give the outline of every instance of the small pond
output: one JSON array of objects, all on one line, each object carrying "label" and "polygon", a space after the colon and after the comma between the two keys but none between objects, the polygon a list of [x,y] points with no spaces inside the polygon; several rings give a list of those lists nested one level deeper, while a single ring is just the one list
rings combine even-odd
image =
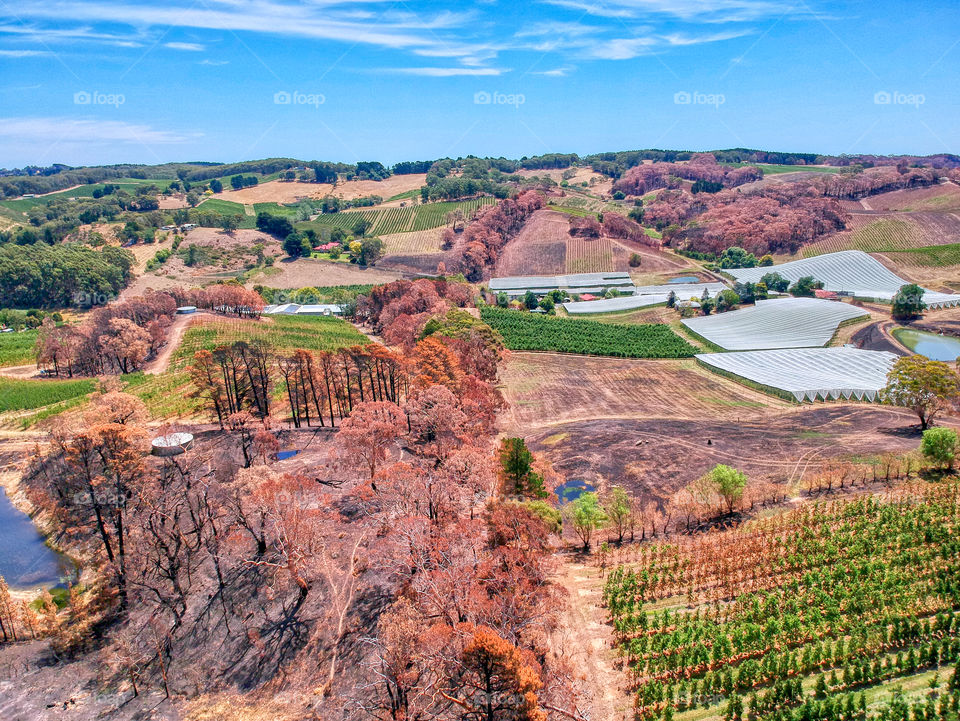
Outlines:
[{"label": "small pond", "polygon": [[300,451],[299,449],[288,449],[276,452],[276,461],[285,460],[293,457],[297,455]]},{"label": "small pond", "polygon": [[61,584],[75,572],[72,561],[45,545],[44,538],[28,516],[15,507],[2,490],[0,490],[0,546],[3,550],[0,554],[0,573],[12,589],[21,589],[39,586],[50,587]]},{"label": "small pond", "polygon": [[679,284],[696,283],[701,280],[696,276],[683,276],[670,279],[667,282],[670,284]]},{"label": "small pond", "polygon": [[953,362],[960,356],[960,338],[906,328],[895,328],[893,332],[894,337],[904,345],[916,353],[924,355],[933,360]]},{"label": "small pond", "polygon": [[582,480],[570,480],[554,489],[557,495],[561,504],[564,504],[575,500],[580,497],[583,493],[595,491],[595,487]]}]

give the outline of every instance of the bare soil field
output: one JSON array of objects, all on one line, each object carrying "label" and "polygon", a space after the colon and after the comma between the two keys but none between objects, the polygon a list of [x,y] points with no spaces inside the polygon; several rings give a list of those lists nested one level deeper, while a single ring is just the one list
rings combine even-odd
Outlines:
[{"label": "bare soil field", "polygon": [[332,195],[345,199],[351,199],[378,194],[385,200],[395,195],[420,188],[425,182],[426,174],[412,174],[392,176],[382,181],[360,180],[345,181],[336,185],[274,180],[239,190],[225,190],[215,197],[248,205],[263,202],[292,203],[305,197],[316,198]]},{"label": "bare soil field", "polygon": [[295,260],[283,260],[250,279],[246,286],[251,287],[257,284],[276,288],[291,289],[306,287],[318,287],[342,285],[389,283],[402,277],[401,273],[376,267],[363,269],[353,264],[329,262],[316,259],[299,258]]},{"label": "bare soil field", "polygon": [[569,216],[561,212],[542,209],[535,212],[526,223],[517,236],[506,245],[498,261],[494,276],[526,275],[553,275],[567,272],[566,254],[569,237]]},{"label": "bare soil field", "polygon": [[830,458],[857,455],[865,457],[889,451],[903,453],[917,448],[920,439],[914,416],[906,410],[863,404],[836,403],[796,406],[699,369],[693,361],[638,361],[545,354],[513,353],[503,372],[504,393],[512,408],[503,417],[504,433],[524,435],[534,451],[542,452],[567,479],[582,479],[604,490],[610,483],[622,483],[641,498],[664,499],[720,462],[733,464],[753,477],[798,480]]},{"label": "bare soil field", "polygon": [[186,194],[180,193],[179,194],[165,195],[162,194],[158,195],[159,208],[162,210],[185,208],[189,206],[189,205],[186,199]]},{"label": "bare soil field", "polygon": [[[575,175],[567,181],[571,186],[578,185],[583,182],[587,182],[589,191],[596,194],[603,195],[610,194],[613,182],[611,178],[595,172],[588,167],[573,168]],[[520,170],[515,174],[525,177],[549,177],[559,184],[563,179],[563,174],[568,169],[541,169],[539,170]],[[589,184],[593,179],[593,185]]]}]

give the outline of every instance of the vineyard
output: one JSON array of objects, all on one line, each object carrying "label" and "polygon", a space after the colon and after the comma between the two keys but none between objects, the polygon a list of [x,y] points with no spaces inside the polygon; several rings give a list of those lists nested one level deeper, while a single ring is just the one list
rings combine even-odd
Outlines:
[{"label": "vineyard", "polygon": [[896,252],[887,253],[888,257],[898,265],[910,267],[946,267],[960,264],[960,243],[945,245],[928,246]]},{"label": "vineyard", "polygon": [[566,273],[603,272],[615,270],[614,261],[613,245],[608,238],[593,238],[571,237],[567,240],[566,259]]},{"label": "vineyard", "polygon": [[0,367],[15,366],[34,362],[34,348],[38,333],[36,329],[0,334]]},{"label": "vineyard", "polygon": [[907,214],[878,215],[858,213],[851,214],[846,231],[829,236],[802,249],[800,257],[809,257],[842,250],[853,249],[871,253],[886,253],[942,245],[960,243],[960,220],[952,213],[916,212]]},{"label": "vineyard", "polygon": [[507,348],[514,350],[556,351],[580,354],[638,358],[681,358],[693,356],[697,350],[673,332],[669,327],[661,325],[626,325],[604,324],[589,320],[560,318],[487,306],[481,309],[481,318],[502,334]]},{"label": "vineyard", "polygon": [[[877,717],[875,705],[888,699],[880,693],[936,671],[945,682],[960,656],[960,489],[955,482],[901,489],[882,500],[874,496],[807,504],[787,513],[754,521],[732,530],[715,531],[669,543],[645,545],[626,552],[630,559],[610,573],[603,594],[613,628],[616,649],[626,663],[637,718],[697,721],[711,717],[773,719],[780,721],[849,720]],[[936,717],[919,715],[917,721]]]},{"label": "vineyard", "polygon": [[319,231],[323,228],[339,228],[349,231],[360,217],[371,224],[368,234],[380,236],[399,233],[422,231],[442,227],[447,223],[447,213],[460,209],[468,220],[476,210],[482,207],[494,204],[496,200],[491,197],[483,197],[457,202],[439,202],[402,208],[384,208],[376,210],[348,211],[322,214],[309,221],[298,224],[298,228],[312,228]]},{"label": "vineyard", "polygon": [[385,254],[404,255],[417,255],[437,253],[441,252],[442,228],[412,232],[394,233],[379,236],[384,243]]}]

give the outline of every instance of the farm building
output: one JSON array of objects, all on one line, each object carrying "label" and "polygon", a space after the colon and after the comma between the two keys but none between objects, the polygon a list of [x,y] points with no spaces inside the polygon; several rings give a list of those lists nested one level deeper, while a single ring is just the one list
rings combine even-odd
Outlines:
[{"label": "farm building", "polygon": [[712,316],[685,319],[681,322],[690,330],[714,344],[728,350],[755,350],[785,348],[819,347],[828,344],[841,323],[869,315],[867,311],[849,304],[812,298],[784,298],[757,301],[753,306]]},{"label": "farm building", "polygon": [[875,401],[880,390],[885,387],[887,375],[898,356],[888,352],[864,350],[846,347],[832,347],[752,351],[731,353],[698,354],[696,360],[710,370],[731,378],[745,380],[760,386],[762,390],[801,402],[806,401],[849,399]]},{"label": "farm building", "polygon": [[[824,290],[881,302],[890,302],[899,289],[908,282],[895,274],[867,253],[857,250],[846,250],[766,267],[731,269],[725,271],[741,282],[759,282],[764,274],[775,271],[792,283],[804,276],[810,276],[824,284]],[[960,294],[946,294],[924,289],[924,300],[929,308],[940,308],[960,305]]]},{"label": "farm building", "polygon": [[344,306],[337,304],[300,304],[288,303],[279,305],[269,305],[264,308],[263,313],[269,315],[322,315],[326,316],[335,315],[342,315],[344,311]]},{"label": "farm building", "polygon": [[505,292],[508,296],[515,297],[523,296],[529,291],[537,295],[544,295],[550,291],[558,289],[578,294],[588,293],[602,295],[608,288],[616,288],[622,292],[633,293],[634,286],[628,272],[610,272],[608,273],[585,273],[554,276],[519,276],[492,278],[489,282],[489,290],[494,293]]}]

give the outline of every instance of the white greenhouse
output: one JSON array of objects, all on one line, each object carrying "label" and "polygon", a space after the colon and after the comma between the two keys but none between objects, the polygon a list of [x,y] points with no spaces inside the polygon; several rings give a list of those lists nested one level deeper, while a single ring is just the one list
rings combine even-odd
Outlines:
[{"label": "white greenhouse", "polygon": [[635,294],[609,299],[564,303],[563,306],[569,314],[605,313],[643,308],[666,303],[672,290],[677,301],[686,301],[692,298],[700,299],[706,289],[712,298],[728,287],[722,283],[691,283],[689,284],[671,284],[651,286],[637,286],[622,292],[631,292]]},{"label": "white greenhouse", "polygon": [[616,288],[622,292],[633,293],[633,283],[628,272],[602,272],[600,273],[586,273],[551,276],[519,276],[491,278],[488,285],[489,290],[494,293],[505,292],[512,297],[524,296],[529,290],[537,295],[543,295],[558,288],[576,294],[589,293],[602,294],[607,288]]},{"label": "white greenhouse", "polygon": [[[825,290],[852,295],[869,300],[890,302],[901,286],[908,283],[865,252],[857,250],[845,250],[766,267],[727,269],[728,273],[741,282],[758,282],[767,273],[776,272],[792,283],[802,277],[809,276],[824,283]],[[925,289],[924,300],[931,309],[960,305],[960,294],[945,294]]]},{"label": "white greenhouse", "polygon": [[693,332],[722,348],[733,351],[824,346],[829,342],[841,323],[868,315],[867,311],[846,303],[810,298],[783,298],[757,301],[754,306],[711,316],[703,316],[682,320],[683,324]]},{"label": "white greenhouse", "polygon": [[755,351],[728,353],[700,354],[695,358],[709,369],[724,375],[746,380],[786,397],[791,397],[799,402],[808,401],[846,399],[876,401],[879,392],[886,384],[886,377],[897,358],[893,353],[843,347]]}]

